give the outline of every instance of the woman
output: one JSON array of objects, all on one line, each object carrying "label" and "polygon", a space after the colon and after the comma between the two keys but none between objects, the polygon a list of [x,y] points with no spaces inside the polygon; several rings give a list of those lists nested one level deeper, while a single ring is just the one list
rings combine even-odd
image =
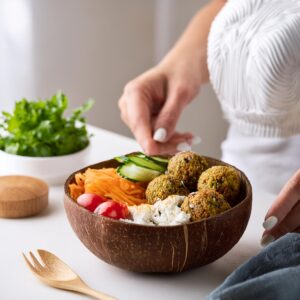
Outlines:
[{"label": "woman", "polygon": [[230,124],[229,132],[222,146],[223,155],[222,159],[240,168],[249,176],[253,186],[279,194],[266,215],[262,244],[266,245],[287,233],[300,230],[300,66],[300,1],[290,0],[213,0],[196,15],[174,47],[159,64],[127,84],[119,103],[122,119],[127,124],[146,153],[151,154],[173,153],[179,150],[189,150],[194,138],[191,133],[180,133],[175,130],[176,123],[183,109],[190,103],[200,90],[201,86],[210,79],[221,103],[222,109]]}]

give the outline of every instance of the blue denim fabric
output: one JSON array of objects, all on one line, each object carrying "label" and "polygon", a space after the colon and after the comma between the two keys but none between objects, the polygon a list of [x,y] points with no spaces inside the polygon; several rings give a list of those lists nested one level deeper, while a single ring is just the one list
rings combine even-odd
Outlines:
[{"label": "blue denim fabric", "polygon": [[300,233],[289,233],[269,245],[258,254],[246,262],[238,268],[231,274],[227,278],[221,285],[205,298],[207,300],[263,300],[300,300]]}]

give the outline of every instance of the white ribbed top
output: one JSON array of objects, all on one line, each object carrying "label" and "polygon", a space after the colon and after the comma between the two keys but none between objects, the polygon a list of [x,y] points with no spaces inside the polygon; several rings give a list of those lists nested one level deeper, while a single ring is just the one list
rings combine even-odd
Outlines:
[{"label": "white ribbed top", "polygon": [[208,42],[208,64],[211,82],[218,97],[226,117],[232,124],[237,126],[242,132],[252,135],[272,137],[289,136],[300,133],[300,0],[229,0],[212,24]]}]

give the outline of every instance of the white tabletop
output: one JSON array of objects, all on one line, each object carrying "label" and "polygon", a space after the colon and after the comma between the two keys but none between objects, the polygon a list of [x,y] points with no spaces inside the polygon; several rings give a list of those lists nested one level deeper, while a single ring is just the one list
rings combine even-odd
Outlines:
[{"label": "white tabletop", "polygon": [[[223,257],[211,264],[198,269],[175,275],[148,275],[128,272],[107,264],[96,257],[83,245],[72,230],[65,215],[63,204],[63,186],[50,187],[49,207],[41,214],[35,217],[20,219],[0,219],[0,235],[1,239],[0,254],[0,299],[10,300],[27,299],[33,300],[89,299],[85,296],[56,289],[49,287],[40,282],[28,269],[21,255],[22,251],[26,254],[37,249],[45,249],[55,254],[71,266],[73,270],[77,272],[86,283],[93,288],[111,295],[121,300],[146,300],[161,299],[166,300],[201,299],[221,283],[227,275],[248,258],[254,255],[261,249],[259,242],[262,231],[262,222],[265,214],[274,196],[260,193],[254,193],[252,214],[247,228],[243,236],[236,246]],[[92,127],[91,129],[94,134],[92,145],[91,163],[111,158],[115,156],[133,151],[140,150],[136,142],[128,138],[100,129]]]}]

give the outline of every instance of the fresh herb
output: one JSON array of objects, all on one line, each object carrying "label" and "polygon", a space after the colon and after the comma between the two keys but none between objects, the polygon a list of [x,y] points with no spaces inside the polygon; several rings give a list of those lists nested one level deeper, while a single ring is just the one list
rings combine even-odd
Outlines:
[{"label": "fresh herb", "polygon": [[94,101],[90,100],[80,107],[74,110],[72,114],[68,119],[63,116],[68,106],[68,99],[63,93],[59,92],[49,100],[29,101],[25,99],[16,102],[13,113],[3,112],[0,118],[0,150],[13,154],[25,156],[43,157],[64,155],[73,153],[83,149],[89,144],[89,135],[86,128],[86,120],[82,115],[92,107]]}]

